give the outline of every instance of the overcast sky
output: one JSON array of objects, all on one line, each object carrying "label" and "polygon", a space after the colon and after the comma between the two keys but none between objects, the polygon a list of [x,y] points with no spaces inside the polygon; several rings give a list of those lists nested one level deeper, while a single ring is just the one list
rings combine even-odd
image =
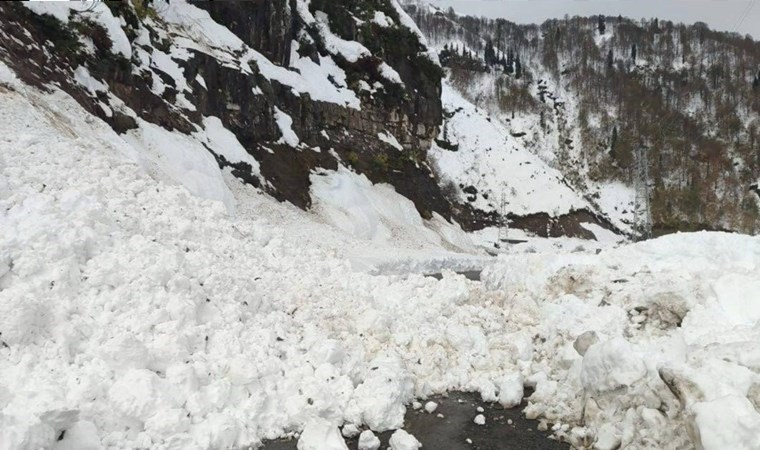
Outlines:
[{"label": "overcast sky", "polygon": [[756,40],[760,39],[760,0],[430,0],[435,4],[446,8],[452,6],[458,13],[494,17],[502,17],[518,23],[539,23],[549,18],[562,18],[565,14],[586,16],[598,14],[621,15],[637,19],[657,17],[678,22],[691,23],[699,21],[707,23],[714,30],[731,31],[752,35]]}]

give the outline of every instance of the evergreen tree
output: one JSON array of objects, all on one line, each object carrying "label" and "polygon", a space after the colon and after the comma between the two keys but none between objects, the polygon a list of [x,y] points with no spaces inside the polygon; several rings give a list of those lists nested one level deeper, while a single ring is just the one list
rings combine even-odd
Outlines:
[{"label": "evergreen tree", "polygon": [[610,155],[612,158],[616,158],[615,150],[618,138],[618,131],[617,126],[614,126],[613,129],[611,138],[610,143]]},{"label": "evergreen tree", "polygon": [[598,20],[598,30],[600,35],[604,35],[606,31],[606,24],[604,16],[599,15]]},{"label": "evergreen tree", "polygon": [[523,73],[522,66],[520,60],[519,53],[515,58],[515,78],[517,79],[521,79]]},{"label": "evergreen tree", "polygon": [[506,63],[506,71],[509,75],[514,73],[514,55],[513,51],[509,48]]},{"label": "evergreen tree", "polygon": [[753,89],[757,90],[760,89],[760,70],[759,70],[753,81]]},{"label": "evergreen tree", "polygon": [[488,39],[486,43],[484,54],[484,60],[485,64],[489,66],[493,66],[497,60],[494,48],[491,39]]},{"label": "evergreen tree", "polygon": [[631,54],[631,59],[634,61],[632,62],[636,62],[637,58],[637,45],[635,44],[632,45]]},{"label": "evergreen tree", "polygon": [[608,70],[612,70],[614,66],[614,56],[613,51],[614,50],[610,49],[607,56],[607,66]]}]

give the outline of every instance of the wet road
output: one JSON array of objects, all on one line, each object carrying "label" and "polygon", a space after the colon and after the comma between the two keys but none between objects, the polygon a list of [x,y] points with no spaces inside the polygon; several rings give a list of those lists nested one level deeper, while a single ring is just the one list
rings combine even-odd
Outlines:
[{"label": "wet road", "polygon": [[[521,412],[525,405],[507,410],[496,404],[481,402],[479,394],[463,393],[450,393],[448,397],[436,397],[429,399],[438,403],[438,408],[432,415],[421,409],[415,412],[409,408],[406,417],[404,429],[416,437],[423,445],[423,449],[444,450],[505,450],[509,449],[522,450],[568,450],[570,445],[548,439],[549,433],[537,431],[538,422],[525,419]],[[264,445],[263,450],[296,450],[296,440],[271,442]],[[386,449],[392,432],[378,434],[382,442],[381,449]],[[473,420],[477,414],[483,414],[486,419],[485,425],[476,425]],[[357,449],[356,439],[346,440],[350,449]],[[476,410],[479,406],[485,410],[481,413]],[[443,418],[437,417],[442,414]]]}]

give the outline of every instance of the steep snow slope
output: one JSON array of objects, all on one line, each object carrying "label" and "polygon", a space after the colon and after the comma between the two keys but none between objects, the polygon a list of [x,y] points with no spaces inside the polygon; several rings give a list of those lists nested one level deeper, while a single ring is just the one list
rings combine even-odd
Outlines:
[{"label": "steep snow slope", "polygon": [[444,149],[437,145],[431,150],[429,157],[443,183],[476,187],[476,194],[459,190],[460,202],[468,201],[467,197],[474,197],[470,204],[485,212],[500,212],[502,195],[507,202],[506,212],[518,215],[526,215],[541,212],[547,212],[556,217],[578,209],[588,208],[589,204],[569,187],[560,172],[547,166],[545,162],[525,148],[517,139],[513,137],[499,119],[476,107],[459,94],[449,83],[445,83],[442,96],[443,106],[452,115],[446,122],[441,138],[458,148],[454,151]]}]

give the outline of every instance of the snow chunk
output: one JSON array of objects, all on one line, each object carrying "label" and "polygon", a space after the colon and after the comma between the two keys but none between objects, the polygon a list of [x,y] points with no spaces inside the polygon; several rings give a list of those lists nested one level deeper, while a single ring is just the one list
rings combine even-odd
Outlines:
[{"label": "snow chunk", "polygon": [[518,373],[512,373],[503,377],[498,384],[499,393],[498,396],[498,401],[506,410],[521,404],[524,393],[524,382],[522,376]]},{"label": "snow chunk", "polygon": [[296,148],[300,142],[300,140],[292,128],[293,121],[291,117],[276,107],[274,107],[274,118],[282,134],[282,136],[278,143],[285,143],[290,146]]},{"label": "snow chunk", "polygon": [[393,433],[389,441],[390,447],[391,450],[417,450],[423,446],[414,436],[403,430],[399,429]]},{"label": "snow chunk", "polygon": [[581,377],[582,382],[585,388],[600,392],[611,391],[623,386],[629,386],[642,378],[646,375],[646,367],[643,361],[634,351],[630,344],[625,339],[617,338],[612,340],[592,345],[587,351],[583,359]]},{"label": "snow chunk", "polygon": [[402,427],[406,410],[404,406],[411,398],[413,394],[413,382],[399,360],[392,357],[382,356],[374,359],[371,365],[377,369],[370,372],[361,384],[357,386],[353,394],[352,403],[361,411],[363,421],[373,430],[381,432]]},{"label": "snow chunk", "polygon": [[170,389],[168,384],[151,371],[143,369],[134,369],[129,371],[115,382],[108,391],[108,395],[115,409],[126,416],[138,419],[151,416],[157,412],[179,406],[169,395]]},{"label": "snow chunk", "polygon": [[370,430],[366,430],[361,433],[358,442],[358,450],[377,450],[381,447],[381,442],[379,438]]},{"label": "snow chunk", "polygon": [[437,403],[430,401],[425,404],[425,409],[428,413],[432,414],[437,409],[438,405]]},{"label": "snow chunk", "polygon": [[372,19],[372,22],[382,27],[390,27],[394,25],[393,20],[381,11],[376,11]]},{"label": "snow chunk", "polygon": [[751,450],[760,448],[760,415],[746,397],[729,396],[713,401],[694,404],[692,408],[694,415],[694,423],[697,429],[700,443],[698,447],[707,450],[733,449],[738,450]]},{"label": "snow chunk", "polygon": [[473,420],[474,423],[478,425],[485,425],[486,421],[485,416],[481,414],[478,414]]},{"label": "snow chunk", "polygon": [[713,289],[718,300],[720,307],[728,318],[736,324],[740,324],[753,325],[760,320],[760,281],[757,277],[738,274],[727,274],[716,281],[713,285]]},{"label": "snow chunk", "polygon": [[306,424],[297,444],[297,450],[349,450],[337,426],[324,419],[317,418],[311,420]]}]

